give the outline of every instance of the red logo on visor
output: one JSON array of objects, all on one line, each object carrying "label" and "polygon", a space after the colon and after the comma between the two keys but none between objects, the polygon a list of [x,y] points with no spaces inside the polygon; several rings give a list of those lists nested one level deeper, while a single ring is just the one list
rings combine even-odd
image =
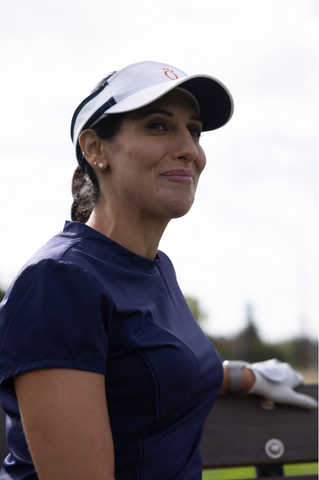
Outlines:
[{"label": "red logo on visor", "polygon": [[178,76],[173,72],[174,71],[167,68],[163,68],[164,72],[164,73],[169,79],[174,80],[178,79]]}]

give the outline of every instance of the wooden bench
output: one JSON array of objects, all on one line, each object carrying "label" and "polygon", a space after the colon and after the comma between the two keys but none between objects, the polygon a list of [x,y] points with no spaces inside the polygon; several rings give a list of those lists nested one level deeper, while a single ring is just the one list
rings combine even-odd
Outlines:
[{"label": "wooden bench", "polygon": [[[293,463],[306,463],[318,461],[317,432],[318,423],[316,410],[309,411],[295,407],[277,404],[273,410],[271,406],[264,405],[260,398],[254,395],[242,395],[238,394],[219,397],[207,420],[205,431],[201,447],[204,468],[213,468],[247,466],[256,466],[257,477],[281,476],[283,472],[282,465]],[[8,453],[5,437],[5,414],[0,407],[0,463]],[[317,398],[318,398],[317,385],[304,385],[297,390]],[[295,480],[303,478],[309,480],[317,477],[314,475],[290,477]]]},{"label": "wooden bench", "polygon": [[[219,397],[207,420],[204,435],[201,446],[203,461],[203,468],[215,468],[249,466],[256,466],[256,477],[279,477],[283,475],[283,464],[310,463],[318,461],[318,410],[308,410],[286,405],[268,405],[255,395],[237,394]],[[318,385],[304,385],[296,390],[318,399]],[[295,480],[303,478],[308,480],[317,478],[317,475],[288,477]]]}]

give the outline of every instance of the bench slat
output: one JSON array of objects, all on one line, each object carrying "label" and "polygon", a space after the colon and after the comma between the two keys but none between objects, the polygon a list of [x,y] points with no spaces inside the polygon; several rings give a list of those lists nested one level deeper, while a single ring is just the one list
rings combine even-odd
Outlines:
[{"label": "bench slat", "polygon": [[[205,431],[201,446],[204,468],[213,468],[243,466],[250,466],[312,462],[316,462],[318,458],[318,446],[317,442],[318,434],[318,410],[307,410],[291,406],[278,404],[274,410],[265,410],[260,404],[260,398],[254,395],[237,394],[219,397],[207,420]],[[267,441],[274,438],[281,440],[285,447],[285,451],[281,459],[270,459],[265,452],[265,445]],[[317,385],[304,385],[296,389],[300,392],[318,398],[318,392]]]}]

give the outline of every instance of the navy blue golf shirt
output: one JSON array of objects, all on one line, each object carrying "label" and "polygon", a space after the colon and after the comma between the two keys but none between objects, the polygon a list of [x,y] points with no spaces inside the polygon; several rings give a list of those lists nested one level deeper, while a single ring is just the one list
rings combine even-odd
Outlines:
[{"label": "navy blue golf shirt", "polygon": [[193,317],[178,285],[173,267],[167,256],[161,252],[152,260],[136,255],[98,232],[79,222],[66,222],[65,228],[38,251],[23,268],[11,286],[0,307],[0,392],[2,405],[7,415],[7,439],[10,453],[3,463],[0,479],[38,479],[24,437],[12,376],[34,369],[53,367],[79,369],[104,374],[110,421],[114,442],[117,480],[200,480],[202,465],[199,447],[205,420],[221,387],[223,376],[222,363],[216,351]]}]

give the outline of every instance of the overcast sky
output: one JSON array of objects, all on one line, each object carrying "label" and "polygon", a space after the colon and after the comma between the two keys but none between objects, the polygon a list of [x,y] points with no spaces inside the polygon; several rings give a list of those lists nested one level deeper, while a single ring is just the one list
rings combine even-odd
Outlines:
[{"label": "overcast sky", "polygon": [[206,329],[212,335],[233,335],[245,325],[245,306],[251,303],[259,331],[265,340],[278,341],[302,334],[313,338],[317,335],[318,243],[317,200],[318,121],[318,0],[152,0],[117,0],[112,2],[104,0],[0,0],[0,43],[1,47],[0,130],[1,171],[0,178],[0,286],[5,290],[25,261],[49,238],[63,228],[64,220],[70,218],[70,183],[76,163],[69,132],[71,118],[76,107],[108,72],[141,60],[153,60],[171,64],[189,73],[208,73],[220,79],[232,92],[235,103],[234,117],[228,125],[217,131],[204,134],[202,138],[208,161],[201,179],[195,204],[191,212],[182,219],[172,221],[164,235],[160,248],[172,258],[183,293],[198,297],[207,314]]}]

